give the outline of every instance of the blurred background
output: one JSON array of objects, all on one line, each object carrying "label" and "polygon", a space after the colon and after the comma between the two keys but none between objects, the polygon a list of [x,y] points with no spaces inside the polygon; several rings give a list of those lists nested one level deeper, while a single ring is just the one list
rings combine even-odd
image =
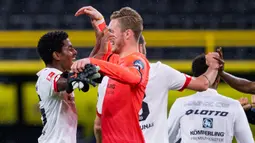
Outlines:
[{"label": "blurred background", "polygon": [[[214,51],[217,46],[223,47],[224,57],[226,61],[225,70],[235,75],[255,81],[255,29],[255,0],[159,0],[70,0],[0,0],[0,112],[0,143],[36,143],[42,129],[38,104],[39,99],[35,91],[36,72],[45,66],[40,60],[36,52],[37,43],[40,37],[49,30],[64,30],[68,32],[73,45],[79,52],[78,58],[87,57],[95,43],[95,37],[89,20],[86,16],[74,17],[74,14],[80,7],[90,5],[96,8],[104,15],[107,22],[109,22],[109,17],[112,12],[125,6],[129,6],[138,11],[142,16],[144,20],[144,30],[143,34],[147,43],[147,53],[150,61],[154,62],[159,60],[183,72],[190,74],[191,68],[191,59],[200,54],[206,52]],[[92,87],[88,93],[76,92],[76,100],[79,119],[78,138],[78,143],[94,143],[93,128],[94,120],[96,111],[95,107],[97,99],[97,89]],[[249,95],[238,92],[222,82],[219,88],[219,93],[237,99],[243,96],[250,97]],[[175,92],[169,92],[169,109],[176,98],[194,93],[193,91]]]}]

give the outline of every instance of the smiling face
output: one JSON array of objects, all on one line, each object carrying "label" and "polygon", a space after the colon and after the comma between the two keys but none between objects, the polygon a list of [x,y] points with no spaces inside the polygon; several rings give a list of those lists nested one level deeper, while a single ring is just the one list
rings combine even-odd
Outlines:
[{"label": "smiling face", "polygon": [[66,70],[70,70],[73,63],[73,60],[75,60],[77,53],[77,52],[72,46],[72,44],[70,40],[69,39],[68,37],[66,40],[63,40],[63,44],[61,52],[58,52],[58,59],[57,59],[59,62],[62,68]]},{"label": "smiling face", "polygon": [[116,36],[115,40],[113,41],[112,42],[113,47],[112,48],[112,52],[117,53],[115,54],[119,54],[121,50],[121,46],[122,48],[125,44],[124,36],[124,32],[122,32],[120,25],[117,19],[113,19],[115,20],[111,20],[108,27],[111,32]]}]

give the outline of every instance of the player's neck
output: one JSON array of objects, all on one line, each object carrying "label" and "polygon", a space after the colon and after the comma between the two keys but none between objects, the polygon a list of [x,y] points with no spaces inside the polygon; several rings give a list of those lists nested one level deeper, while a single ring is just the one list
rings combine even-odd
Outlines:
[{"label": "player's neck", "polygon": [[134,43],[130,44],[126,44],[126,45],[122,47],[122,50],[119,54],[120,57],[122,58],[127,56],[135,52],[139,52],[138,48],[138,44],[137,43]]},{"label": "player's neck", "polygon": [[218,85],[213,84],[213,85],[209,87],[209,88],[217,90]]},{"label": "player's neck", "polygon": [[57,64],[53,63],[51,64],[47,64],[46,67],[50,68],[54,68],[59,70],[63,72],[67,71],[66,70],[62,68],[60,64]]}]

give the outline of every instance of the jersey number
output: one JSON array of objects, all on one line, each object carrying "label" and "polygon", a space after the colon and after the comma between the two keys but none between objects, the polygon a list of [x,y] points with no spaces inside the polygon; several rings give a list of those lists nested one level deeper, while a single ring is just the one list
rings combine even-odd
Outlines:
[{"label": "jersey number", "polygon": [[[44,127],[45,125],[47,122],[47,120],[45,110],[46,109],[42,108],[40,110],[42,118],[43,118],[43,122],[42,120],[43,124]],[[41,100],[40,95],[38,95],[39,99],[40,102]]]},{"label": "jersey number", "polygon": [[[139,121],[143,121],[147,119],[147,118],[150,113],[148,103],[147,104],[144,100],[142,103],[142,112],[139,116]],[[147,95],[144,95],[144,99],[146,96]]]}]

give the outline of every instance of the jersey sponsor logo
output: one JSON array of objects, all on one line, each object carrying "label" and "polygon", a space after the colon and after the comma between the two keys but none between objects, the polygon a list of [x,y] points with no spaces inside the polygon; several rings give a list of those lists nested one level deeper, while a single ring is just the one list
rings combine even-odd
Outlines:
[{"label": "jersey sponsor logo", "polygon": [[222,132],[212,131],[198,130],[194,129],[196,130],[190,131],[190,135],[202,135],[209,136],[220,137],[224,137],[224,134],[226,133]]},{"label": "jersey sponsor logo", "polygon": [[203,128],[213,128],[213,118],[203,118],[203,124],[202,122]]},{"label": "jersey sponsor logo", "polygon": [[187,110],[185,114],[188,115],[192,114],[199,115],[206,115],[219,116],[226,117],[227,116],[229,112],[220,111],[208,110],[196,110],[191,109]]},{"label": "jersey sponsor logo", "polygon": [[212,107],[227,108],[229,107],[229,104],[221,102],[209,101],[192,101],[187,103],[183,106],[199,106]]},{"label": "jersey sponsor logo", "polygon": [[135,60],[133,64],[138,70],[143,69],[144,69],[144,65],[142,61],[140,60],[136,60],[136,62]]},{"label": "jersey sponsor logo", "polygon": [[115,89],[115,84],[109,84],[108,83],[107,88]]},{"label": "jersey sponsor logo", "polygon": [[51,79],[55,74],[54,72],[50,72],[47,77],[48,78],[46,78],[49,82]]},{"label": "jersey sponsor logo", "polygon": [[223,142],[224,140],[224,138],[221,138],[217,137],[219,138],[215,137],[206,137],[198,136],[200,137],[193,136],[192,135],[191,140],[199,141],[203,141],[204,143],[204,141],[217,142]]},{"label": "jersey sponsor logo", "polygon": [[154,122],[146,124],[144,124],[140,125],[141,130],[149,129],[150,128],[154,126]]}]

